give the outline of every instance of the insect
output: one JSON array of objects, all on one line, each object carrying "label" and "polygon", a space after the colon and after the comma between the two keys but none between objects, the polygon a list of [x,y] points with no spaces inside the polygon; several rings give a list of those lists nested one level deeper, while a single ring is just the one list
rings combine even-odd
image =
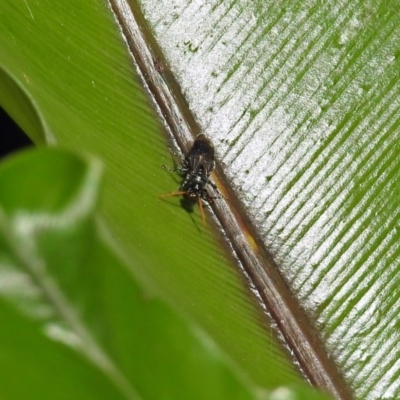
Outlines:
[{"label": "insect", "polygon": [[200,133],[197,137],[188,153],[183,159],[180,166],[175,170],[171,170],[172,172],[176,171],[182,176],[183,181],[179,188],[179,190],[161,195],[160,198],[183,195],[183,200],[182,205],[186,208],[192,209],[194,204],[197,202],[200,208],[203,224],[205,224],[205,219],[202,200],[212,205],[214,197],[211,197],[206,188],[206,184],[210,184],[218,192],[216,186],[208,179],[215,166],[214,157],[214,147],[211,141],[204,135]]}]

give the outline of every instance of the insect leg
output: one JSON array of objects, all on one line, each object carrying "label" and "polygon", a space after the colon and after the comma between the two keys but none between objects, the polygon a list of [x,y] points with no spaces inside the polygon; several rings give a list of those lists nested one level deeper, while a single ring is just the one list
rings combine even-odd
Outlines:
[{"label": "insect leg", "polygon": [[203,225],[206,226],[206,223],[204,211],[202,202],[200,198],[198,198],[198,204],[200,209]]},{"label": "insect leg", "polygon": [[172,169],[167,166],[163,164],[162,167],[163,168],[167,171],[173,173],[177,172],[178,170],[176,168]]},{"label": "insect leg", "polygon": [[[169,145],[168,144],[168,148],[172,154],[172,158],[174,166],[174,168],[172,169],[164,165],[162,165],[163,168],[169,172],[173,173],[177,172],[180,174],[181,174],[181,170],[184,159],[181,155],[177,154],[177,152]],[[179,159],[180,160],[178,164],[177,159]]]}]

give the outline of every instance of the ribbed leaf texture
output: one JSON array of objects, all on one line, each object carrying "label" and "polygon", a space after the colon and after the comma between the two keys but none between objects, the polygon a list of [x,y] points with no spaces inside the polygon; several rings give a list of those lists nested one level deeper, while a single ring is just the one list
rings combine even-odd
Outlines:
[{"label": "ribbed leaf texture", "polygon": [[218,158],[257,230],[264,246],[272,252],[281,272],[306,311],[315,321],[331,356],[361,399],[396,398],[400,396],[400,366],[398,362],[400,299],[399,276],[399,183],[400,179],[399,112],[400,87],[399,53],[400,43],[399,6],[398,2],[362,1],[283,1],[173,2],[142,0],[142,6],[146,17],[155,34],[200,126],[215,141]]}]

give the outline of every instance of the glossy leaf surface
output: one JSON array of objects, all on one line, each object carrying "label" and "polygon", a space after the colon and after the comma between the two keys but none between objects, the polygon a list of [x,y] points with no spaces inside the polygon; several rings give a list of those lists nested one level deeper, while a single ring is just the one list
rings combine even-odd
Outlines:
[{"label": "glossy leaf surface", "polygon": [[[136,13],[142,11],[167,60],[162,67],[175,76],[201,129],[214,140],[218,160],[258,232],[264,247],[273,255],[282,275],[315,323],[330,353],[360,398],[397,397],[398,391],[397,345],[398,263],[397,251],[398,233],[397,194],[398,170],[398,45],[400,40],[396,3],[374,2],[251,2],[238,1],[213,3],[144,1],[131,4]],[[158,167],[170,160],[158,135],[157,116],[150,110],[132,72],[134,68],[109,9],[101,2],[92,2],[76,7],[71,2],[53,10],[49,2],[28,2],[19,6],[9,2],[2,11],[2,36],[0,50],[3,67],[29,95],[53,133],[56,142],[91,151],[104,158],[109,172],[101,211],[128,259],[139,261],[133,267],[140,279],[204,326],[256,383],[267,388],[297,380],[294,370],[286,364],[277,344],[266,335],[268,322],[224,252],[202,228],[197,213],[193,221],[174,201],[158,204],[156,198],[161,193],[175,189],[177,184]],[[270,368],[277,359],[281,368]],[[10,90],[4,103],[10,104]],[[15,117],[24,115],[16,108]]]},{"label": "glossy leaf surface", "polygon": [[399,50],[400,38],[398,4],[377,1],[357,2],[237,1],[204,3],[176,1],[171,8],[163,1],[142,0],[142,7],[200,125],[217,143],[218,156],[266,247],[273,255],[283,275],[308,313],[314,317],[331,355],[335,359],[360,398],[397,398],[400,392],[397,353],[392,351],[399,344],[398,325],[399,290],[396,277],[399,273],[399,215],[398,211],[399,175]]},{"label": "glossy leaf surface", "polygon": [[156,199],[158,195],[177,186],[175,180],[160,167],[172,161],[161,135],[158,117],[151,108],[134,71],[134,66],[111,13],[104,2],[62,3],[55,9],[52,2],[28,2],[23,4],[6,3],[0,15],[1,41],[0,50],[4,71],[12,71],[2,74],[3,87],[14,88],[1,93],[1,102],[18,122],[25,118],[26,109],[19,106],[33,99],[31,109],[39,113],[29,121],[37,120],[26,129],[33,139],[86,150],[99,156],[104,161],[107,173],[100,211],[125,259],[141,282],[149,290],[163,296],[190,320],[196,320],[223,349],[246,378],[257,383],[259,387],[273,389],[280,385],[300,384],[301,379],[264,322],[264,317],[241,276],[228,261],[226,254],[212,236],[210,230],[203,228],[198,214],[189,215],[180,208],[179,203],[161,203]]}]

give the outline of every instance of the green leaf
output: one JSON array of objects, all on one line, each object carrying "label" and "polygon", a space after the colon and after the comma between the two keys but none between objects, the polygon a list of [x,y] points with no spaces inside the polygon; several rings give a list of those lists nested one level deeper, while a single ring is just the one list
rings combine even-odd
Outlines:
[{"label": "green leaf", "polygon": [[12,73],[4,69],[2,65],[0,65],[0,103],[5,110],[20,126],[25,132],[29,132],[29,134],[36,144],[46,143],[46,139],[50,144],[52,142],[52,138],[44,120],[40,117],[40,113],[35,106],[35,102],[30,96],[23,84],[21,84],[13,77]]},{"label": "green leaf", "polygon": [[57,143],[89,151],[102,159],[106,167],[105,187],[100,211],[124,257],[140,281],[153,291],[165,298],[188,319],[197,321],[202,327],[222,348],[247,378],[261,387],[269,389],[301,382],[299,373],[270,331],[263,311],[243,278],[242,272],[232,267],[231,258],[211,234],[210,225],[203,227],[198,213],[189,216],[179,205],[178,199],[162,202],[158,201],[158,196],[176,187],[176,181],[160,167],[172,161],[160,132],[160,124],[132,70],[133,64],[114,18],[109,9],[101,1],[61,3],[56,10],[51,3],[6,4],[0,15],[0,57],[7,70],[12,70],[14,79],[27,90],[55,138]]},{"label": "green leaf", "polygon": [[[249,380],[266,389],[293,385],[300,382],[296,359],[313,383],[326,379],[336,382],[337,397],[349,398],[345,385],[327,366],[332,359],[357,397],[371,399],[399,397],[398,336],[398,197],[399,121],[397,109],[399,94],[398,51],[400,40],[397,4],[372,0],[365,2],[230,1],[217,3],[145,1],[131,4],[133,19],[128,8],[117,15],[128,42],[124,42],[112,12],[104,2],[94,0],[80,4],[74,1],[54,7],[50,2],[5,3],[0,16],[0,59],[4,73],[0,74],[1,89],[8,78],[33,102],[32,109],[38,111],[46,140],[92,152],[105,162],[107,175],[100,213],[131,269],[145,287],[165,298],[189,320],[196,320],[223,349]],[[159,116],[184,150],[190,143],[190,135],[203,131],[215,142],[220,185],[230,188],[228,202],[248,225],[241,225],[256,256],[265,263],[258,271],[236,257],[233,232],[210,223],[203,228],[197,212],[187,215],[176,198],[158,203],[157,196],[178,187],[173,178],[159,168],[171,160],[160,134]],[[28,122],[12,89],[7,89],[0,101],[39,143],[36,125]],[[307,353],[314,343],[311,335],[328,354],[320,369],[307,362]],[[142,78],[159,115],[152,111],[140,83],[136,81],[136,72]],[[282,349],[275,333],[279,332],[294,354],[293,359]],[[301,329],[288,329],[289,313]],[[269,287],[261,278],[264,271],[272,282]],[[295,312],[288,313],[292,293]],[[139,35],[144,39],[143,47],[136,47]],[[278,298],[270,294],[276,284]],[[112,1],[114,11],[122,3]],[[283,298],[282,308],[275,306]]]},{"label": "green leaf", "polygon": [[[399,53],[400,43],[399,2],[374,1],[277,1],[175,2],[173,8],[168,1],[141,0],[143,14],[185,96],[194,117],[216,146],[217,158],[224,168],[225,182],[234,188],[240,204],[251,222],[259,248],[264,248],[276,262],[276,266],[307,316],[298,316],[298,321],[308,317],[310,325],[316,327],[328,353],[357,396],[362,399],[400,398],[400,365],[398,361],[400,294],[398,279],[400,270],[399,243],[400,121],[398,107],[400,96]],[[285,310],[275,310],[283,332],[291,332],[285,322]],[[300,360],[311,341],[292,346]],[[262,280],[262,273],[249,266],[250,275]],[[261,294],[271,287],[259,285]],[[303,360],[305,370],[310,365]]]},{"label": "green leaf", "polygon": [[256,389],[244,384],[233,374],[230,366],[210,338],[202,331],[178,317],[164,304],[139,288],[130,269],[120,261],[106,243],[104,229],[97,221],[96,212],[101,172],[100,164],[95,160],[75,156],[59,150],[29,151],[9,160],[0,168],[0,263],[1,278],[0,291],[0,317],[2,324],[0,331],[0,377],[2,398],[103,399],[167,398],[182,399],[226,398],[245,399],[257,398]]}]

